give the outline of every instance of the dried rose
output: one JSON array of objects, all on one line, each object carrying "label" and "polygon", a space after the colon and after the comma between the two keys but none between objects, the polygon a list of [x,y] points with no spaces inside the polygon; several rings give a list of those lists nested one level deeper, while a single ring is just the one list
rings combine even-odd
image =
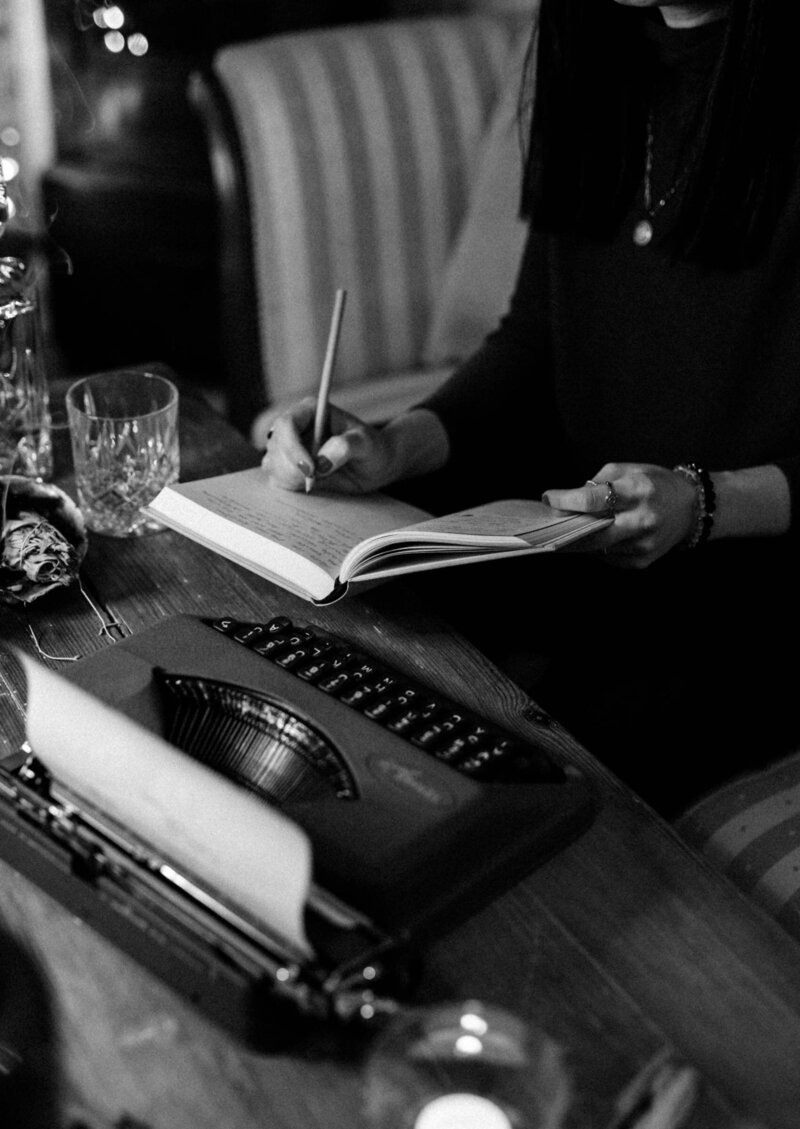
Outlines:
[{"label": "dried rose", "polygon": [[7,522],[4,529],[0,562],[3,568],[21,572],[28,580],[36,584],[50,584],[63,585],[71,582],[74,578],[78,562],[77,551],[53,525],[35,514],[23,513],[19,519]]},{"label": "dried rose", "polygon": [[13,603],[29,603],[57,587],[68,585],[77,579],[80,565],[86,551],[87,541],[82,515],[70,498],[57,487],[32,481],[20,476],[0,476],[0,600]]}]

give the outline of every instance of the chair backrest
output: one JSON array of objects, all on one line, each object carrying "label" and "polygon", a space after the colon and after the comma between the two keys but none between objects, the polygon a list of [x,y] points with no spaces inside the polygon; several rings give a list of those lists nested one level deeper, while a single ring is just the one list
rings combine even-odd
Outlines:
[{"label": "chair backrest", "polygon": [[320,371],[335,290],[342,285],[349,293],[336,374],[338,386],[421,364],[432,310],[442,283],[447,259],[464,216],[481,140],[505,79],[510,55],[527,21],[517,16],[448,16],[379,22],[278,36],[223,48],[213,61],[215,75],[226,96],[239,138],[248,189],[261,361],[265,377],[264,402],[290,398],[313,386]]}]

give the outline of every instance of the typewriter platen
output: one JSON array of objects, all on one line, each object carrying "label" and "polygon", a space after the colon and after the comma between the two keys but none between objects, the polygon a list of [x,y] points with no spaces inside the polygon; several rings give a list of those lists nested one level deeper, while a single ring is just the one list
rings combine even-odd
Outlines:
[{"label": "typewriter platen", "polygon": [[34,760],[0,775],[0,840],[7,859],[225,1024],[255,1043],[278,1044],[300,1017],[370,1018],[383,996],[402,992],[403,956],[502,891],[582,832],[594,813],[594,796],[584,779],[542,751],[339,638],[281,617],[259,624],[178,615],[72,667],[68,679],[272,805],[304,829],[313,847],[314,881],[305,916],[316,959],[303,960],[269,930],[230,909],[224,895],[163,866],[131,832],[63,793]]}]

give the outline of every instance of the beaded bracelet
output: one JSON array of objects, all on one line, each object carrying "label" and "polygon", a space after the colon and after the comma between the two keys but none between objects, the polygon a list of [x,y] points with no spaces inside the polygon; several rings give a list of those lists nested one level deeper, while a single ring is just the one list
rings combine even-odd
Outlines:
[{"label": "beaded bracelet", "polygon": [[695,549],[709,539],[713,525],[716,502],[714,487],[710,474],[704,469],[693,463],[675,465],[673,470],[690,481],[695,489],[695,516],[692,528],[680,547],[684,549]]}]

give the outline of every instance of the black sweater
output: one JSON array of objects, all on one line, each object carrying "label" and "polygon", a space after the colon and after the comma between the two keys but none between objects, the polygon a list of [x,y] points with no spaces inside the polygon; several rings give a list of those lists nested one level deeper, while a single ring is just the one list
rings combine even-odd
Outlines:
[{"label": "black sweater", "polygon": [[[499,470],[509,450],[523,453],[528,469],[521,483],[533,495],[548,487],[578,485],[607,461],[642,461],[668,466],[693,460],[713,471],[778,462],[789,477],[795,505],[800,504],[800,184],[778,221],[768,254],[754,267],[734,271],[712,270],[673,258],[660,244],[659,231],[670,212],[669,205],[655,216],[656,239],[647,247],[636,247],[631,234],[643,211],[641,193],[612,242],[531,234],[508,317],[485,345],[428,404],[445,422],[457,461],[467,461],[493,441]],[[713,59],[722,25],[714,24],[686,32],[663,28],[657,33],[658,61],[654,195],[660,197],[676,176],[676,154],[682,147],[681,123],[692,104],[700,75]],[[508,492],[501,475],[497,487]]]},{"label": "black sweater", "polygon": [[[790,480],[795,530],[785,537],[713,542],[692,553],[673,551],[641,573],[612,569],[597,558],[528,564],[498,574],[491,588],[514,592],[505,610],[489,614],[495,625],[515,623],[515,635],[555,657],[549,677],[533,692],[657,804],[669,792],[675,757],[686,762],[694,784],[675,788],[675,803],[740,767],[787,748],[800,737],[800,714],[784,649],[797,649],[797,533],[800,498],[800,186],[795,186],[766,255],[753,267],[733,271],[713,270],[672,257],[659,239],[671,205],[654,215],[655,238],[647,248],[634,245],[631,232],[644,213],[641,193],[613,239],[606,241],[531,232],[509,313],[482,348],[427,404],[442,419],[452,444],[451,475],[476,485],[475,496],[538,496],[547,488],[579,486],[607,461],[640,461],[666,466],[693,461],[713,471],[777,463]],[[679,32],[654,25],[657,50],[654,191],[658,199],[680,173],[686,123],[718,49],[721,24]],[[494,645],[500,657],[508,643],[495,629]]]}]

